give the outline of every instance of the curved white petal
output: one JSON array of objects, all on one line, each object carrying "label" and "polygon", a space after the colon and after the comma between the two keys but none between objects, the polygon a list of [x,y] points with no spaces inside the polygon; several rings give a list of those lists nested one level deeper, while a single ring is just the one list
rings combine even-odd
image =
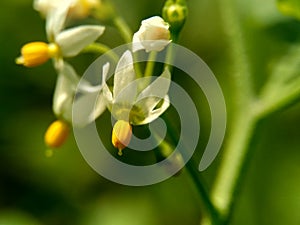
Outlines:
[{"label": "curved white petal", "polygon": [[67,57],[71,57],[75,56],[81,52],[85,47],[95,41],[99,36],[103,34],[105,27],[96,25],[84,25],[66,30],[57,35],[55,42],[59,45],[63,56]]},{"label": "curved white petal", "polygon": [[81,84],[77,87],[78,91],[82,92],[83,93],[93,93],[98,92],[103,89],[102,85],[99,85],[93,86],[87,81],[83,81],[83,80],[79,83]]},{"label": "curved white petal", "polygon": [[136,101],[138,106],[143,109],[144,112],[152,111],[156,106],[167,94],[168,93],[171,81],[171,76],[170,71],[166,68],[162,74],[157,78],[147,87],[140,93]]},{"label": "curved white petal", "polygon": [[140,31],[136,32],[133,36],[132,47],[132,51],[135,52],[141,50],[146,48],[142,45],[139,37],[141,36],[141,32]]},{"label": "curved white petal", "polygon": [[55,89],[53,100],[53,110],[56,116],[58,117],[62,117],[63,118],[69,122],[71,122],[72,118],[72,112],[71,114],[73,100],[77,85],[79,81],[79,77],[73,67],[69,64],[63,61],[56,61],[55,65],[58,71],[58,76]]},{"label": "curved white petal", "polygon": [[113,104],[113,96],[106,82],[106,80],[110,66],[110,65],[111,64],[107,63],[103,66],[102,73],[102,79],[103,93],[103,97],[107,102],[109,105]]},{"label": "curved white petal", "polygon": [[[121,97],[121,96],[118,95],[123,94],[122,98],[122,99],[126,100],[127,96],[122,93],[124,91],[124,88],[134,81],[136,75],[134,70],[133,59],[132,55],[130,51],[126,51],[122,56],[119,61],[117,65],[114,77],[114,84],[113,93],[114,99],[119,98]],[[129,95],[127,101],[132,101],[131,95],[130,97]]]},{"label": "curved white petal", "polygon": [[149,41],[144,41],[140,43],[143,45],[146,52],[155,51],[161,51],[172,41],[164,40],[153,40]]},{"label": "curved white petal", "polygon": [[64,27],[68,11],[71,6],[73,2],[73,0],[64,0],[60,2],[60,4],[56,7],[51,9],[47,16],[46,23],[46,31],[48,39],[51,42],[53,42],[55,38],[58,34]]},{"label": "curved white petal", "polygon": [[80,95],[74,100],[73,105],[73,121],[72,119],[73,126],[82,127],[92,122],[104,112],[106,108],[105,100],[103,96],[102,92],[93,92],[95,93],[91,93]]},{"label": "curved white petal", "polygon": [[76,88],[73,84],[67,77],[62,74],[59,74],[58,77],[56,84],[53,100],[53,106],[52,106],[54,114],[58,117],[62,117],[64,119],[69,122],[71,122],[72,118],[72,114],[71,112],[74,93]]}]

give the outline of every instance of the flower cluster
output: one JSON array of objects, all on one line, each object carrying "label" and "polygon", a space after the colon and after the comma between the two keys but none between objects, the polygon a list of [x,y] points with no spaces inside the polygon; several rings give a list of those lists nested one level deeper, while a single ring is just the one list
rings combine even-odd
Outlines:
[{"label": "flower cluster", "polygon": [[[43,64],[52,59],[53,65],[58,74],[53,99],[53,111],[57,119],[50,125],[45,134],[45,142],[48,147],[53,148],[59,147],[66,141],[71,126],[85,126],[99,117],[107,108],[116,120],[112,133],[112,143],[119,151],[120,156],[124,148],[129,144],[132,133],[132,126],[148,124],[164,113],[169,106],[168,92],[171,79],[171,74],[167,67],[153,82],[139,80],[136,74],[133,57],[133,53],[137,51],[155,52],[163,50],[171,41],[170,25],[159,16],[154,16],[142,21],[140,28],[132,37],[132,49],[125,52],[120,58],[115,70],[113,87],[109,87],[106,82],[110,66],[107,62],[102,69],[102,84],[94,86],[86,80],[82,80],[73,67],[66,59],[78,55],[92,45],[99,44],[97,40],[104,32],[106,28],[102,25],[81,25],[72,27],[72,21],[82,19],[90,16],[92,11],[101,10],[102,2],[98,0],[35,0],[33,6],[45,18],[47,42],[38,41],[25,44],[21,49],[21,56],[16,59],[16,63],[28,67],[35,67]],[[72,120],[72,109],[74,104],[82,105],[97,95],[94,111],[82,112],[78,118]],[[74,95],[79,92],[79,97]]]}]

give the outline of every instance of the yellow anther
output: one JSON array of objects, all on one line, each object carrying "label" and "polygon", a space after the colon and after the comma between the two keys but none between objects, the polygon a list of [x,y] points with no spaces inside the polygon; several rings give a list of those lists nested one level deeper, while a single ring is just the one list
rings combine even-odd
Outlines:
[{"label": "yellow anther", "polygon": [[126,147],[127,147],[131,139],[132,133],[132,127],[129,123],[129,122],[122,120],[118,120],[120,121],[117,121],[113,128],[112,135],[112,142],[113,146],[119,150],[118,153],[118,155],[122,156],[122,150]]},{"label": "yellow anther", "polygon": [[20,57],[16,59],[16,63],[19,64],[23,65],[27,67],[34,67],[42,64],[46,62],[52,57],[57,56],[59,53],[59,47],[55,44],[49,44],[42,42],[32,42],[23,46],[21,50],[21,55]]},{"label": "yellow anther", "polygon": [[57,148],[62,146],[66,140],[68,136],[69,132],[69,126],[66,122],[59,120],[55,121],[48,127],[44,137],[45,143],[48,147],[53,148]]}]

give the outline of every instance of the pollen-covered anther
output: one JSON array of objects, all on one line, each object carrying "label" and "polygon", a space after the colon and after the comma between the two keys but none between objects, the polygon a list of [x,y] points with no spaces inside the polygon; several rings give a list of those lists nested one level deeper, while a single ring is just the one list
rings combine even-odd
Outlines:
[{"label": "pollen-covered anther", "polygon": [[126,147],[127,147],[130,142],[132,134],[132,127],[129,123],[129,122],[122,120],[118,120],[115,124],[113,128],[112,135],[112,142],[113,146],[119,150],[118,155],[122,156],[122,150]]},{"label": "pollen-covered anther", "polygon": [[70,131],[69,125],[65,122],[61,120],[56,120],[49,126],[45,134],[44,139],[46,145],[51,148],[57,148],[62,146],[65,142],[69,134],[69,129]]},{"label": "pollen-covered anther", "polygon": [[59,54],[59,48],[56,44],[52,43],[53,44],[49,44],[42,42],[33,42],[26,44],[22,47],[21,52],[21,56],[16,59],[16,63],[28,67],[33,67],[38,66],[48,61],[50,58],[55,57]]}]

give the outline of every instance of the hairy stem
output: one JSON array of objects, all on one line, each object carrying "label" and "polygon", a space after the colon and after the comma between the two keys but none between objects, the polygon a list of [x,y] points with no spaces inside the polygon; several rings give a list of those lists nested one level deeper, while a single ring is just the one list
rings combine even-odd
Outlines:
[{"label": "hairy stem", "polygon": [[228,39],[228,43],[231,51],[231,56],[233,63],[233,68],[231,80],[234,84],[234,90],[233,97],[235,102],[231,124],[231,128],[224,151],[220,167],[212,191],[212,199],[215,206],[222,216],[224,221],[227,221],[230,214],[233,209],[234,203],[242,176],[242,171],[244,171],[244,165],[246,160],[250,142],[258,119],[252,108],[254,100],[254,91],[251,78],[251,72],[249,64],[249,60],[246,53],[245,41],[243,35],[243,31],[239,23],[240,19],[236,9],[235,8],[235,0],[220,0],[220,7],[222,14],[223,26]]}]

